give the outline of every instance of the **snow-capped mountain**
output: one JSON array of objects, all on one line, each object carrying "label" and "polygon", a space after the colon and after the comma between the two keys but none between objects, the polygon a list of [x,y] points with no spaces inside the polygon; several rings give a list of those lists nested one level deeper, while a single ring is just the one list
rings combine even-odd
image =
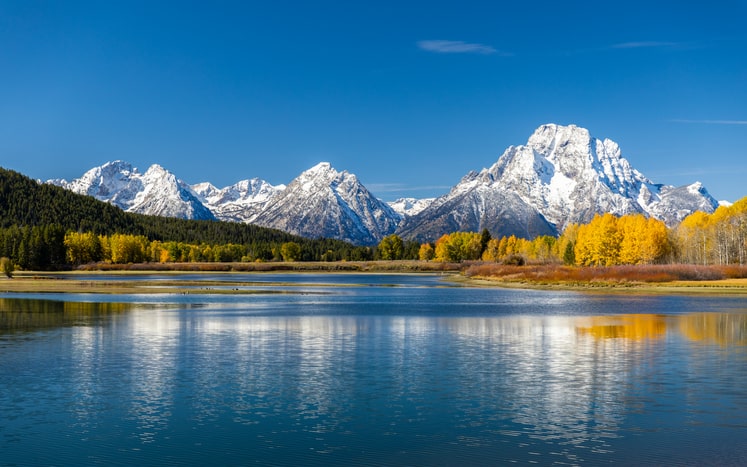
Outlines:
[{"label": "snow-capped mountain", "polygon": [[48,182],[81,194],[89,195],[115,205],[128,212],[188,219],[216,219],[211,211],[204,206],[189,186],[158,164],[154,164],[143,174],[126,161],[113,161],[87,171],[83,176],[70,182],[58,179]]},{"label": "snow-capped mountain", "polygon": [[557,230],[538,210],[515,193],[495,187],[484,172],[470,172],[448,193],[436,199],[425,209],[416,215],[404,218],[396,233],[404,238],[420,241],[434,241],[444,234],[459,231],[480,231],[486,227],[495,237],[514,235],[518,237],[531,238],[541,235],[557,235]]},{"label": "snow-capped mountain", "polygon": [[265,181],[258,178],[248,179],[221,189],[217,188],[208,182],[199,183],[191,186],[202,202],[218,219],[226,221],[246,222],[251,223],[264,208],[270,200],[285,189],[285,185],[274,186]]},{"label": "snow-capped mountain", "polygon": [[328,163],[322,162],[301,174],[291,182],[267,204],[260,214],[255,217],[253,223],[282,230],[307,237],[323,237],[340,239],[359,244],[375,244],[382,238],[395,230],[401,217],[389,206],[375,197],[361,184],[356,176],[345,171],[339,173]]},{"label": "snow-capped mountain", "polygon": [[[677,187],[655,184],[632,167],[622,155],[618,144],[608,139],[601,140],[591,137],[589,131],[574,125],[564,126],[549,124],[538,128],[525,145],[509,147],[491,168],[468,175],[447,194],[439,198],[418,215],[406,219],[397,231],[404,236],[432,240],[452,229],[478,231],[487,227],[495,236],[512,235],[531,237],[541,234],[539,227],[544,223],[552,227],[551,233],[561,232],[568,223],[587,223],[597,213],[609,212],[618,215],[633,213],[644,213],[673,225],[695,210],[712,212],[719,204],[699,183],[683,187]],[[514,211],[524,213],[512,223],[497,223],[495,217],[496,202],[508,213]]]},{"label": "snow-capped mountain", "polygon": [[429,206],[436,198],[425,198],[421,199],[411,198],[400,198],[392,202],[386,202],[390,207],[402,217],[414,216]]},{"label": "snow-capped mountain", "polygon": [[538,128],[524,145],[509,147],[490,168],[468,174],[446,194],[438,198],[418,200],[405,198],[387,204],[373,196],[352,173],[335,171],[326,161],[304,172],[289,184],[274,186],[258,178],[243,181],[221,189],[207,182],[190,186],[159,165],[154,164],[143,174],[126,162],[114,161],[92,169],[72,182],[54,179],[49,182],[82,194],[87,194],[131,212],[191,219],[215,219],[254,223],[309,237],[325,237],[345,240],[358,244],[374,244],[394,231],[407,240],[433,241],[445,233],[489,229],[494,236],[514,235],[531,239],[538,235],[557,235],[568,223],[587,223],[597,213],[609,212],[619,215],[638,212],[663,220],[671,226],[696,210],[713,212],[719,204],[700,183],[677,187],[654,183],[632,167],[615,141],[594,139],[585,128],[548,124]]}]

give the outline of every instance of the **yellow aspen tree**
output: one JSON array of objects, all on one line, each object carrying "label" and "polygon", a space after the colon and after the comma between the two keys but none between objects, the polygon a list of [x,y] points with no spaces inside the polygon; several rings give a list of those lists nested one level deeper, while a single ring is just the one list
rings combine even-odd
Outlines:
[{"label": "yellow aspen tree", "polygon": [[158,261],[161,263],[165,263],[170,261],[170,255],[168,250],[161,248],[159,254]]},{"label": "yellow aspen tree", "polygon": [[518,253],[517,248],[517,239],[518,238],[513,235],[511,235],[507,240],[506,247],[505,256],[508,256],[513,255]]},{"label": "yellow aspen tree", "polygon": [[669,252],[671,248],[669,230],[664,222],[653,218],[646,219],[645,232],[641,243],[640,258],[642,264],[651,264],[662,260]]},{"label": "yellow aspen tree", "polygon": [[448,234],[444,234],[436,241],[435,246],[435,261],[443,262],[447,262],[451,261],[449,253],[448,246],[450,235]]},{"label": "yellow aspen tree", "polygon": [[435,251],[433,247],[430,243],[422,243],[419,249],[419,259],[423,261],[428,261],[432,260],[435,256]]},{"label": "yellow aspen tree", "polygon": [[500,240],[494,238],[489,240],[486,248],[482,256],[482,261],[489,261],[498,262],[501,257],[499,254],[499,250]]},{"label": "yellow aspen tree", "polygon": [[581,265],[592,265],[607,266],[619,264],[619,260],[621,237],[617,224],[618,218],[612,214],[606,213],[603,215],[596,214],[590,223],[580,227],[578,233],[578,238],[575,251],[577,263]]},{"label": "yellow aspen tree", "polygon": [[609,266],[619,264],[619,258],[621,237],[617,224],[618,218],[610,213],[606,213],[599,218],[595,217],[597,224],[593,241],[595,246],[594,257],[594,262],[598,265]]},{"label": "yellow aspen tree", "polygon": [[712,243],[708,235],[708,229],[710,225],[710,215],[701,211],[697,211],[683,219],[677,229],[677,236],[680,249],[686,262],[698,264],[707,264],[709,260],[709,250]]},{"label": "yellow aspen tree", "polygon": [[582,266],[588,266],[592,265],[592,250],[593,246],[592,243],[593,231],[591,224],[585,224],[579,226],[576,233],[577,235],[574,250],[576,264]]},{"label": "yellow aspen tree", "polygon": [[479,260],[482,252],[482,236],[476,232],[461,232],[458,236],[459,240],[460,260]]},{"label": "yellow aspen tree", "polygon": [[499,242],[497,256],[496,260],[499,260],[507,256],[508,240],[509,239],[505,236],[501,238]]},{"label": "yellow aspen tree", "polygon": [[645,216],[641,214],[631,214],[619,218],[618,223],[619,231],[621,236],[619,258],[620,264],[640,264],[644,262],[642,258],[642,246],[646,232],[647,225]]}]

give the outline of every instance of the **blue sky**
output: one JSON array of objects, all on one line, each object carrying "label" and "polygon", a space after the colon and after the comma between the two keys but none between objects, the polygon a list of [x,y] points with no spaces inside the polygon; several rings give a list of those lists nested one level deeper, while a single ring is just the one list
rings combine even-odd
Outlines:
[{"label": "blue sky", "polygon": [[588,128],[594,137],[615,139],[631,164],[655,182],[680,185],[700,180],[717,199],[735,200],[747,195],[747,53],[747,1],[504,2],[490,1],[285,1],[191,2],[133,1],[61,2],[0,0],[0,165],[40,179],[78,177],[88,169],[114,159],[128,160],[142,170],[156,162],[191,184],[208,180],[221,187],[254,176],[274,184],[285,183],[321,160],[356,174],[377,196],[389,201],[401,196],[425,197],[443,194],[467,172],[492,165],[509,145],[524,144],[535,128],[544,123],[575,124]]}]

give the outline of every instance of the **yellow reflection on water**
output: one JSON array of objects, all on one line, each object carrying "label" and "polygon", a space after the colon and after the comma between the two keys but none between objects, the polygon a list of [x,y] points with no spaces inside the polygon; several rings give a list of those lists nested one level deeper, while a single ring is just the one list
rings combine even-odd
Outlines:
[{"label": "yellow reflection on water", "polygon": [[747,345],[747,313],[743,312],[727,313],[706,312],[683,315],[673,315],[669,316],[650,314],[642,314],[599,316],[588,318],[579,318],[576,326],[577,332],[581,335],[588,335],[598,339],[610,339],[614,338],[631,340],[658,339],[664,337],[668,331],[679,333],[691,340],[715,343],[723,346],[742,345]]},{"label": "yellow reflection on water", "polygon": [[80,324],[90,324],[92,319],[102,316],[121,314],[132,308],[130,304],[125,303],[73,302],[66,302],[50,300],[34,299],[0,298],[0,331],[7,330],[11,331],[30,330]]},{"label": "yellow reflection on water", "polygon": [[699,313],[679,317],[678,322],[678,326],[681,333],[688,338],[694,341],[712,342],[723,346],[742,345],[747,345],[747,313]]},{"label": "yellow reflection on water", "polygon": [[634,340],[649,339],[654,339],[663,337],[667,329],[667,322],[664,316],[652,314],[629,314],[631,315],[607,316],[598,316],[589,318],[590,324],[586,325],[580,325],[576,328],[580,334],[587,334],[599,339],[614,338],[621,338]]}]

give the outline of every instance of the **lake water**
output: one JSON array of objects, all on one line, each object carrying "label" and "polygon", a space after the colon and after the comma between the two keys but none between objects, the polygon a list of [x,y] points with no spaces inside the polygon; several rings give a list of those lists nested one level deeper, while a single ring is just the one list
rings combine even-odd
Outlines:
[{"label": "lake water", "polygon": [[[193,275],[189,279],[245,281],[225,287],[280,293],[206,295],[198,288],[188,295],[141,295],[137,296],[0,294],[0,465],[153,465],[185,464],[200,465],[501,465],[509,463],[575,465],[747,465],[747,301],[742,297],[608,295],[463,287],[426,275],[301,274]],[[155,281],[168,276],[150,275],[141,278]]]}]

